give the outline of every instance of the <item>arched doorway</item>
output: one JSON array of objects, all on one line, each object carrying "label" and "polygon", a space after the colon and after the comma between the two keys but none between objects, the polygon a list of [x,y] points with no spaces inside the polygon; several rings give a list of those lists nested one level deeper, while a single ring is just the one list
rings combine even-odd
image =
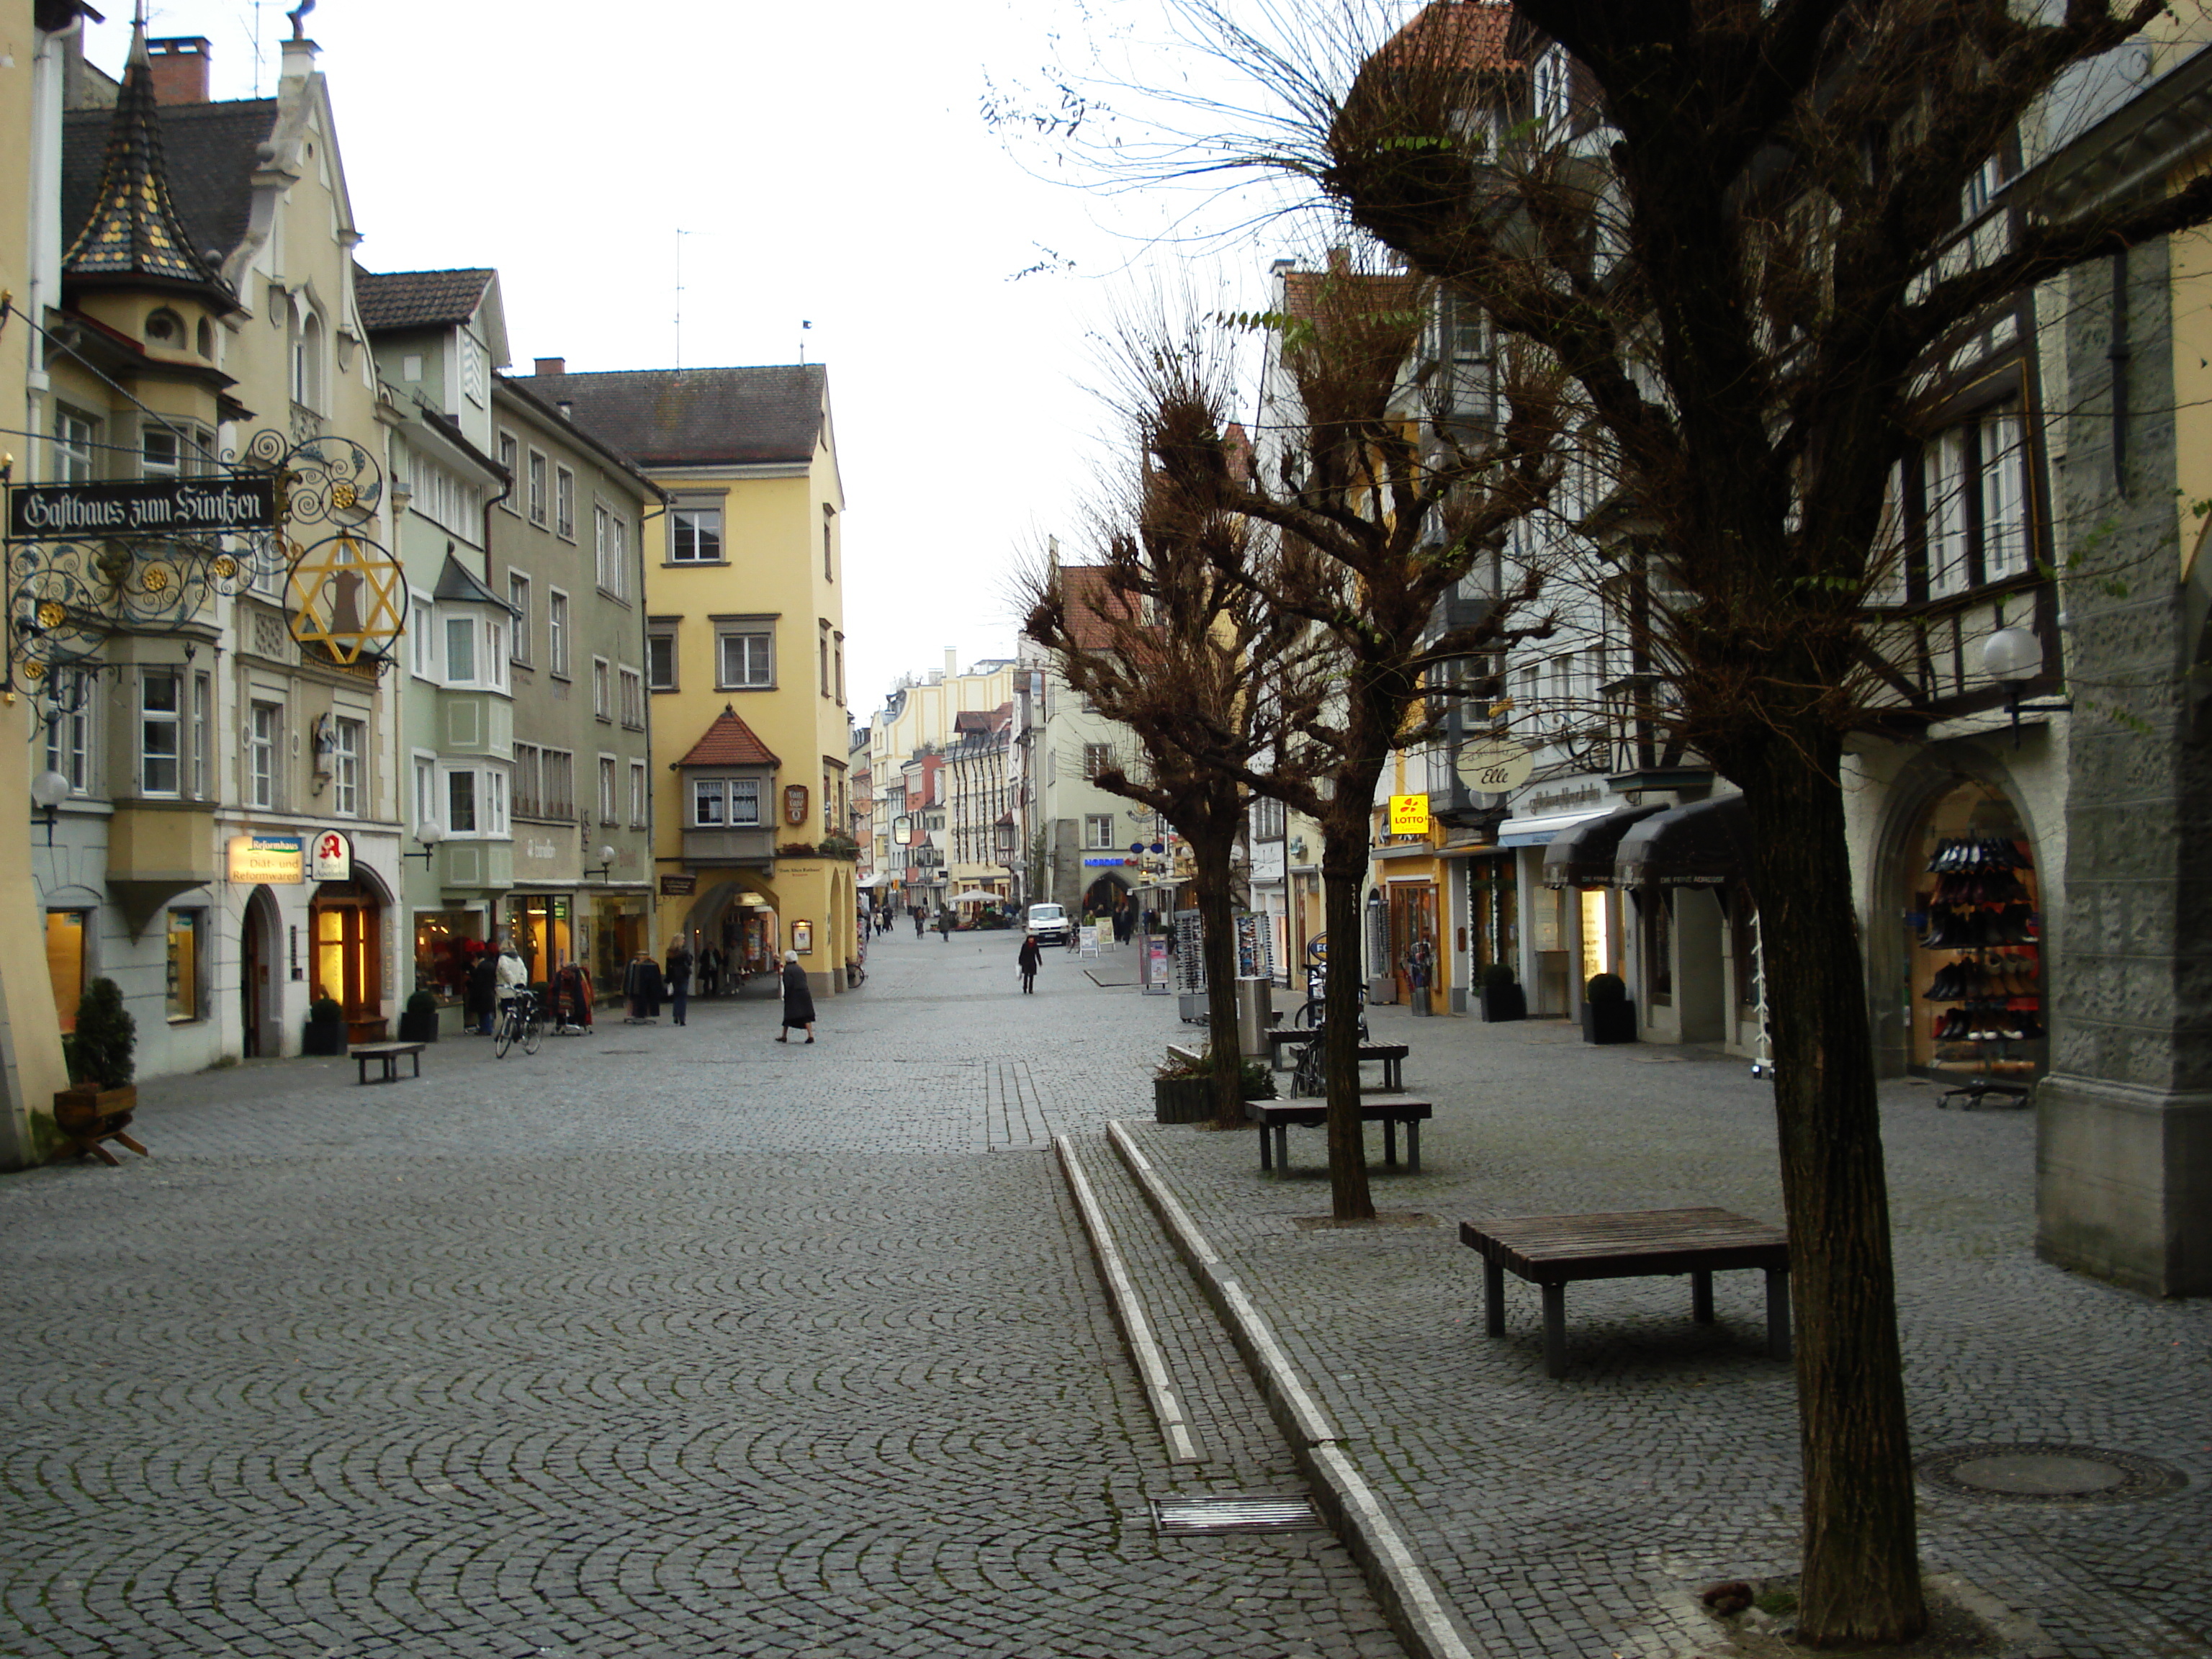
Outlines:
[{"label": "arched doorway", "polygon": [[340,1003],[353,1042],[380,1040],[383,1035],[382,903],[375,889],[366,881],[357,880],[322,883],[310,902],[310,995],[313,999],[330,998]]},{"label": "arched doorway", "polygon": [[713,946],[720,957],[714,995],[737,991],[744,980],[775,971],[779,945],[779,921],[774,897],[743,882],[723,882],[696,898],[683,923],[696,954]]},{"label": "arched doorway", "polygon": [[276,974],[281,959],[278,909],[273,895],[264,884],[250,891],[240,916],[240,1011],[241,1054],[247,1059],[282,1053]]}]

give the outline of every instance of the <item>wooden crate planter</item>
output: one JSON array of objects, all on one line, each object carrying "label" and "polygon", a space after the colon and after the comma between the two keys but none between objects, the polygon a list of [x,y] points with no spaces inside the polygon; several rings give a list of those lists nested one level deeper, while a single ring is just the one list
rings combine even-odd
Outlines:
[{"label": "wooden crate planter", "polygon": [[1214,1115],[1212,1079],[1206,1077],[1154,1079],[1156,1121],[1167,1124],[1184,1124],[1209,1121]]},{"label": "wooden crate planter", "polygon": [[57,1127],[79,1157],[91,1156],[112,1167],[120,1164],[102,1143],[112,1140],[142,1156],[149,1156],[147,1149],[126,1132],[135,1113],[136,1087],[101,1090],[86,1085],[59,1091],[53,1097]]}]

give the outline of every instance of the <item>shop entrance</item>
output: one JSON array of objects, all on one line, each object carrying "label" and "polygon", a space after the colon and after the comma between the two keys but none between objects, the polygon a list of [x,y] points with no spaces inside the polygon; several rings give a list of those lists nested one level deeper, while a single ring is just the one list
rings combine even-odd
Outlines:
[{"label": "shop entrance", "polygon": [[1413,1005],[1416,988],[1436,987],[1437,970],[1436,887],[1431,883],[1406,883],[1389,887],[1390,961],[1389,966],[1398,1003]]},{"label": "shop entrance", "polygon": [[265,1033],[275,1008],[271,975],[277,957],[275,899],[265,886],[255,888],[249,896],[241,915],[240,1032],[242,1056],[252,1058],[276,1052],[276,1044],[264,1048]]},{"label": "shop entrance", "polygon": [[1913,895],[1904,943],[1909,955],[1910,1065],[1920,1073],[1966,1082],[1978,1079],[2019,1086],[2047,1069],[2047,1046],[2043,1021],[2040,878],[2034,848],[2011,801],[1991,785],[1972,780],[1957,785],[1932,801],[1905,846],[1905,890]]},{"label": "shop entrance", "polygon": [[361,883],[323,883],[310,905],[310,933],[312,943],[311,995],[338,1001],[349,1024],[374,1021],[380,1016],[382,969],[380,945],[382,909],[378,898]]},{"label": "shop entrance", "polygon": [[509,900],[518,949],[526,965],[532,984],[548,984],[557,969],[574,960],[571,902],[568,896],[536,895]]}]

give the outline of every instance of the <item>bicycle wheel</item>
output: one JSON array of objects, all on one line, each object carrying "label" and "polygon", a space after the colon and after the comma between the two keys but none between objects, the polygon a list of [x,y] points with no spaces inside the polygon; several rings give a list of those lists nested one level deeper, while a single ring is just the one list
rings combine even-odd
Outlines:
[{"label": "bicycle wheel", "polygon": [[515,1039],[517,1022],[511,1012],[502,1012],[495,1024],[495,1056],[503,1058],[508,1052]]},{"label": "bicycle wheel", "polygon": [[524,1022],[520,1039],[523,1050],[526,1054],[534,1054],[539,1048],[544,1030],[543,1021],[534,1012]]},{"label": "bicycle wheel", "polygon": [[1304,1045],[1292,1071],[1291,1087],[1293,1096],[1299,1097],[1319,1097],[1326,1095],[1325,1060],[1322,1042],[1317,1040]]},{"label": "bicycle wheel", "polygon": [[1307,1000],[1293,1015],[1291,1023],[1294,1029],[1309,1030],[1322,1025],[1325,1017],[1325,1003],[1318,999]]}]

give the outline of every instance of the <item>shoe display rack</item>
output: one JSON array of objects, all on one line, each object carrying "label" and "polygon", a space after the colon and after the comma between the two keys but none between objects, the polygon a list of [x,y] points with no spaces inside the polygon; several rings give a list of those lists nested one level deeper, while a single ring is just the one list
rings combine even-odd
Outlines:
[{"label": "shoe display rack", "polygon": [[2030,1082],[2042,1070],[2043,1041],[2039,916],[2033,860],[2026,842],[2000,836],[1980,835],[1940,838],[1926,868],[1932,884],[1920,894],[1919,959],[1914,975],[1919,1018],[1926,1021],[1928,1069],[1961,1080],[1938,1098],[1941,1106],[2025,1105]]}]

